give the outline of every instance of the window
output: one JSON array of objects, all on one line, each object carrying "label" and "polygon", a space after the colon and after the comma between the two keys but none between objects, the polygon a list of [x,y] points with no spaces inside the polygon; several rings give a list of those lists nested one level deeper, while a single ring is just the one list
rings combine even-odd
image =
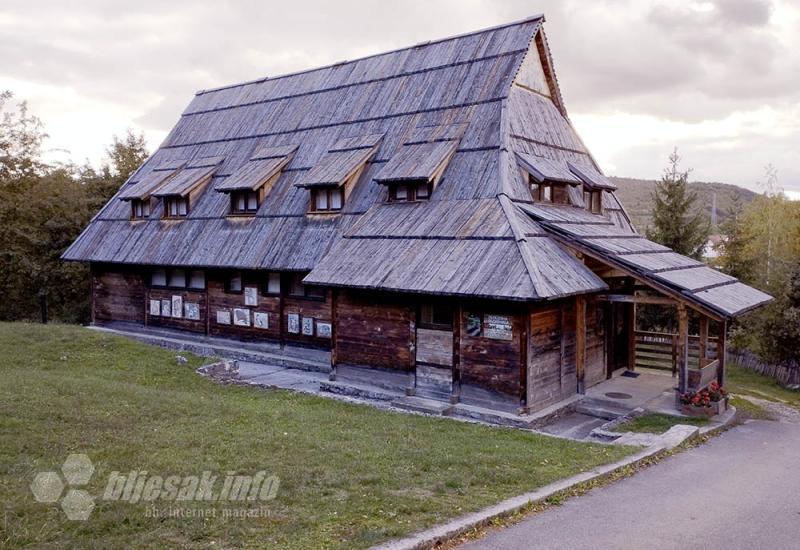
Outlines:
[{"label": "window", "polygon": [[302,281],[306,274],[307,273],[293,273],[292,275],[289,293],[291,296],[315,299],[325,299],[326,293],[323,287],[304,285]]},{"label": "window", "polygon": [[344,198],[342,194],[342,188],[337,187],[331,188],[322,188],[312,189],[311,196],[311,211],[316,212],[333,212],[340,211],[343,206]]},{"label": "window", "polygon": [[163,287],[167,286],[167,274],[165,269],[155,269],[151,274],[151,286],[156,287]]},{"label": "window", "polygon": [[231,212],[235,214],[253,214],[258,210],[259,204],[258,191],[236,191],[231,193]]},{"label": "window", "polygon": [[185,270],[181,269],[175,269],[169,271],[168,282],[168,286],[174,288],[186,288],[186,274]]},{"label": "window", "polygon": [[187,197],[175,196],[165,197],[165,208],[164,213],[165,217],[169,217],[173,218],[178,217],[184,217],[188,215],[188,210],[189,206]]},{"label": "window", "polygon": [[425,304],[420,307],[419,327],[424,328],[442,330],[453,330],[453,310],[451,306],[444,304]]},{"label": "window", "polygon": [[231,293],[242,293],[242,280],[241,273],[237,272],[231,274],[228,278],[226,282],[226,292]]},{"label": "window", "polygon": [[408,202],[412,201],[425,200],[429,199],[432,191],[432,185],[426,181],[419,183],[411,183],[397,184],[390,186],[389,193],[389,198],[390,202]]},{"label": "window", "polygon": [[552,202],[553,198],[553,187],[552,183],[545,182],[541,183],[537,183],[531,179],[530,182],[530,187],[532,199],[536,202]]},{"label": "window", "polygon": [[602,213],[602,191],[592,191],[591,212],[599,214]]},{"label": "window", "polygon": [[143,199],[135,199],[131,201],[132,213],[132,219],[142,219],[147,218],[150,214],[150,199],[141,200]]},{"label": "window", "polygon": [[151,272],[150,279],[150,284],[152,287],[173,288],[187,288],[187,272],[183,269],[172,269],[156,268]]},{"label": "window", "polygon": [[205,274],[203,270],[191,270],[189,276],[189,287],[193,289],[205,289]]},{"label": "window", "polygon": [[279,295],[281,292],[281,280],[280,273],[275,272],[273,273],[268,273],[267,278],[262,290],[262,293],[268,295]]}]

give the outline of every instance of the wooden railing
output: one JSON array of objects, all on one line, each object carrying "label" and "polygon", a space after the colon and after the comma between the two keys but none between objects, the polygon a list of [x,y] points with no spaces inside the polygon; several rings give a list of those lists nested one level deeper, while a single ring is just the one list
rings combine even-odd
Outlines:
[{"label": "wooden railing", "polygon": [[[635,330],[636,350],[635,363],[637,368],[650,368],[670,371],[673,375],[677,375],[677,334],[643,331]],[[699,369],[700,345],[700,337],[689,335],[689,369]],[[709,337],[706,353],[706,362],[712,361],[717,358],[717,337]]]}]

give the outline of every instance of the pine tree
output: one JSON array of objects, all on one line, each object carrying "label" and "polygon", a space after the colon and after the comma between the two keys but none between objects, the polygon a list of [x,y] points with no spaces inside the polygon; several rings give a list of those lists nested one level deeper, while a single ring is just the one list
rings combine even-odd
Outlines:
[{"label": "pine tree", "polygon": [[661,181],[657,183],[652,198],[654,203],[653,210],[653,227],[647,229],[647,237],[652,240],[668,247],[681,254],[701,260],[704,245],[707,240],[710,230],[709,224],[703,213],[696,208],[697,194],[688,190],[688,179],[689,171],[682,171],[679,166],[680,158],[676,148],[669,157],[669,165],[664,171]]},{"label": "pine tree", "polygon": [[744,208],[740,195],[736,194],[732,199],[732,203],[727,213],[727,218],[720,228],[723,235],[719,260],[719,266],[724,272],[745,282],[751,281],[754,273],[754,261],[747,251],[751,238],[747,231],[743,214]]}]

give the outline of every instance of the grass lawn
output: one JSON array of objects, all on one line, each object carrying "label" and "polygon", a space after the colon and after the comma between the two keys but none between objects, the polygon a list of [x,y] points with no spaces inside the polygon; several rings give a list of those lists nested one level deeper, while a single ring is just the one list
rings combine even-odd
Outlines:
[{"label": "grass lawn", "polygon": [[738,410],[737,411],[744,414],[748,418],[759,420],[772,420],[773,416],[763,407],[743,397],[732,396],[729,403]]},{"label": "grass lawn", "polygon": [[[634,449],[572,442],[519,431],[381,411],[369,407],[288,392],[216,384],[193,373],[204,359],[190,356],[187,365],[177,365],[174,352],[73,326],[0,323],[0,488],[5,517],[0,522],[0,546],[105,547],[203,547],[360,548],[409,533],[625,456]],[[229,472],[248,476],[262,470],[281,479],[275,500],[236,502],[122,502],[101,499],[111,471],[126,472],[145,469],[149,475],[200,475],[204,469],[223,477]],[[97,503],[88,521],[68,521],[56,504],[36,503],[28,487],[37,472],[57,469],[69,453],[86,453],[96,466],[87,488]],[[149,517],[147,511],[155,507],[160,511],[177,508],[202,512],[206,517]],[[231,508],[248,510],[259,517],[222,517],[223,511]]]},{"label": "grass lawn", "polygon": [[800,391],[790,390],[783,387],[774,379],[744,368],[733,362],[727,366],[726,381],[726,387],[731,393],[751,396],[775,402],[783,403],[791,406],[800,409]]},{"label": "grass lawn", "polygon": [[703,426],[709,423],[708,418],[691,417],[684,417],[655,413],[645,413],[630,420],[614,427],[614,432],[643,432],[660,434],[665,432],[675,425],[680,424],[686,424],[696,426]]}]

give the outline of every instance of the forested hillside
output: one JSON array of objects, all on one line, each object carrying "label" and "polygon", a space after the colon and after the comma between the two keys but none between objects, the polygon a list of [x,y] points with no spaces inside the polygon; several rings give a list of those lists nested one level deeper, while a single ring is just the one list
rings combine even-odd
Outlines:
[{"label": "forested hillside", "polygon": [[[656,180],[646,180],[630,178],[612,177],[611,179],[619,188],[617,195],[620,199],[638,231],[643,232],[651,223],[652,200],[651,196],[656,184]],[[738,195],[743,206],[751,202],[757,194],[752,191],[731,184],[700,182],[690,182],[689,189],[698,193],[697,205],[706,211],[710,219],[713,201],[713,196],[716,192],[718,224],[722,224],[727,218],[734,196]]]}]

